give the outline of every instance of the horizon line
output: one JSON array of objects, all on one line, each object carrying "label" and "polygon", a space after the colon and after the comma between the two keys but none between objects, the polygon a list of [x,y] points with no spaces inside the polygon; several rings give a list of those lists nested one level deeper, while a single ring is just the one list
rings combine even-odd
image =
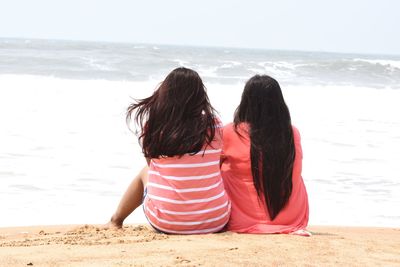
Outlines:
[{"label": "horizon line", "polygon": [[394,56],[398,57],[400,54],[381,53],[373,52],[354,52],[348,51],[344,52],[321,50],[313,50],[291,49],[256,47],[234,46],[212,45],[197,45],[187,44],[165,43],[139,42],[129,41],[120,41],[98,40],[71,39],[59,38],[42,38],[34,37],[36,38],[26,37],[14,37],[0,36],[0,39],[29,40],[55,41],[78,42],[96,43],[115,44],[131,44],[165,46],[190,47],[195,48],[215,48],[219,49],[248,50],[270,51],[283,52],[290,52],[313,53],[321,53],[343,55],[355,55],[378,56]]}]

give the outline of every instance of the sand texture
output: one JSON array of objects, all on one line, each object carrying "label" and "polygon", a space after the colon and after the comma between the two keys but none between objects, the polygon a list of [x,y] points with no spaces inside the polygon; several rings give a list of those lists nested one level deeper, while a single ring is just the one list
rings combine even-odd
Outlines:
[{"label": "sand texture", "polygon": [[196,235],[186,236],[168,235],[156,233],[146,225],[129,225],[120,230],[103,229],[99,226],[86,225],[82,226],[45,226],[4,228],[0,228],[0,266],[341,266],[400,266],[400,229],[388,228],[319,227],[309,227],[314,235],[310,237],[306,237],[287,235],[256,235],[238,234],[229,232],[207,235]]}]

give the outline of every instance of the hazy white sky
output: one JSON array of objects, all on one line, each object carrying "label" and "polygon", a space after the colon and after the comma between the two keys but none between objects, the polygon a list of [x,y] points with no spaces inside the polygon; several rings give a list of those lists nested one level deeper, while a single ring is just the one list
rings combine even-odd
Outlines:
[{"label": "hazy white sky", "polygon": [[265,0],[146,0],[142,1],[130,0],[0,0],[0,37],[10,37],[106,41],[211,46],[243,47],[256,48],[370,53],[389,54],[400,54],[400,1],[396,0]]}]

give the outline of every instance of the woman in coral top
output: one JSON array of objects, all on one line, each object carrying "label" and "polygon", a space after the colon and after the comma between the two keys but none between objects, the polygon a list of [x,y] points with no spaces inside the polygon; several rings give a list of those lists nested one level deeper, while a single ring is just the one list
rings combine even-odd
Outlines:
[{"label": "woman in coral top", "polygon": [[292,125],[289,111],[286,105],[278,82],[269,76],[256,75],[247,82],[241,98],[241,102],[235,113],[234,122],[225,126],[223,134],[223,151],[221,171],[226,191],[232,201],[231,216],[226,230],[243,233],[294,233],[302,235],[310,235],[305,229],[308,223],[309,211],[307,192],[301,175],[302,167],[302,151],[299,131]]}]

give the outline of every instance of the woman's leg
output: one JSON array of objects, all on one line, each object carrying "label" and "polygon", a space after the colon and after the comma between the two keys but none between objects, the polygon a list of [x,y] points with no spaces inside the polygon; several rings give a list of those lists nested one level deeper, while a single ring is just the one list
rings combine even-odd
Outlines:
[{"label": "woman's leg", "polygon": [[123,222],[134,210],[142,204],[144,188],[147,183],[148,179],[148,168],[146,165],[134,179],[131,183],[121,199],[116,211],[108,224],[109,227],[118,228],[122,228]]}]

